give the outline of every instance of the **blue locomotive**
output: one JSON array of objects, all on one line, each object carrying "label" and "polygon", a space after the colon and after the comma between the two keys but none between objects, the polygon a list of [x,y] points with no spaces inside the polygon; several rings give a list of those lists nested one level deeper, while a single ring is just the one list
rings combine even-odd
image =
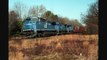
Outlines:
[{"label": "blue locomotive", "polygon": [[37,36],[45,36],[52,35],[63,34],[70,33],[74,30],[73,29],[72,25],[62,24],[58,22],[54,22],[48,21],[45,19],[37,17],[30,17],[26,18],[25,22],[24,20],[22,31],[23,29],[23,34],[34,37]]}]

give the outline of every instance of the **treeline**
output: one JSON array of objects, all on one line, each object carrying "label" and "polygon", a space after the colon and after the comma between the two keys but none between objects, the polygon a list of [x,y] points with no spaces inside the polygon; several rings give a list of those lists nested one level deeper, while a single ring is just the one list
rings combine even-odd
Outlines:
[{"label": "treeline", "polygon": [[41,17],[46,19],[47,20],[61,23],[62,24],[77,25],[77,26],[82,25],[80,22],[79,23],[77,19],[73,19],[71,20],[66,17],[62,17],[57,15],[58,14],[55,14],[51,11],[47,10],[43,5],[37,6],[33,6],[29,8],[27,12],[24,12],[27,10],[24,5],[18,2],[19,3],[15,3],[14,8],[13,10],[9,11],[9,35],[18,34],[22,33],[21,32],[23,22],[28,16],[33,17]]},{"label": "treeline", "polygon": [[[20,34],[21,32],[23,22],[28,16],[35,17],[41,17],[46,19],[46,20],[58,22],[63,24],[67,24],[75,26],[82,26],[82,24],[76,19],[70,19],[66,17],[63,17],[53,13],[53,12],[46,9],[43,5],[37,6],[33,6],[28,9],[25,5],[20,3],[19,1],[17,4],[16,2],[12,10],[9,11],[9,35]],[[98,10],[95,9],[98,9],[98,2],[95,3],[89,6],[89,9],[87,15],[82,15],[82,21],[86,24],[87,32],[90,33],[98,33]]]},{"label": "treeline", "polygon": [[90,5],[88,10],[87,13],[88,14],[83,14],[81,18],[82,18],[83,23],[87,24],[86,25],[88,35],[89,34],[93,34],[97,33],[98,35],[98,15],[99,17],[98,12],[99,14],[98,5],[98,0],[96,2]]}]

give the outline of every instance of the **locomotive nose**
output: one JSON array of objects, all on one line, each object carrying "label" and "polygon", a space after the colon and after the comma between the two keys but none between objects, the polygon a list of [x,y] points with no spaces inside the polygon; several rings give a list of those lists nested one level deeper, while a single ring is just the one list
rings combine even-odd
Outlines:
[{"label": "locomotive nose", "polygon": [[25,24],[23,27],[23,31],[32,30],[33,30],[32,25],[33,24]]},{"label": "locomotive nose", "polygon": [[29,34],[27,35],[33,34],[33,31],[32,24],[25,24],[23,27],[23,34],[27,34],[25,35]]}]

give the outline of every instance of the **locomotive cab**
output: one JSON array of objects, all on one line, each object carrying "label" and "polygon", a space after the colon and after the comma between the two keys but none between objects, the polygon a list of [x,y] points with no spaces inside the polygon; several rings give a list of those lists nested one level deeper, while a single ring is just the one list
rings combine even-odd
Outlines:
[{"label": "locomotive cab", "polygon": [[36,26],[36,21],[35,20],[30,18],[29,16],[27,19],[26,18],[23,24],[23,34],[26,35],[32,35],[36,33],[36,28],[35,24]]}]

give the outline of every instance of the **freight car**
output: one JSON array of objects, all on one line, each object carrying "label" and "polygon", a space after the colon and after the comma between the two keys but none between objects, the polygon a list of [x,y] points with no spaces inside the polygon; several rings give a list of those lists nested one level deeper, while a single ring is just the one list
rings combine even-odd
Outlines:
[{"label": "freight car", "polygon": [[22,31],[23,29],[23,34],[29,36],[33,37],[40,36],[44,36],[53,35],[62,34],[71,33],[73,30],[73,26],[72,25],[62,24],[58,22],[52,22],[42,18],[36,17],[30,17],[26,18],[25,22],[24,20]]},{"label": "freight car", "polygon": [[86,27],[84,26],[73,26],[73,33],[85,33],[86,31]]}]

